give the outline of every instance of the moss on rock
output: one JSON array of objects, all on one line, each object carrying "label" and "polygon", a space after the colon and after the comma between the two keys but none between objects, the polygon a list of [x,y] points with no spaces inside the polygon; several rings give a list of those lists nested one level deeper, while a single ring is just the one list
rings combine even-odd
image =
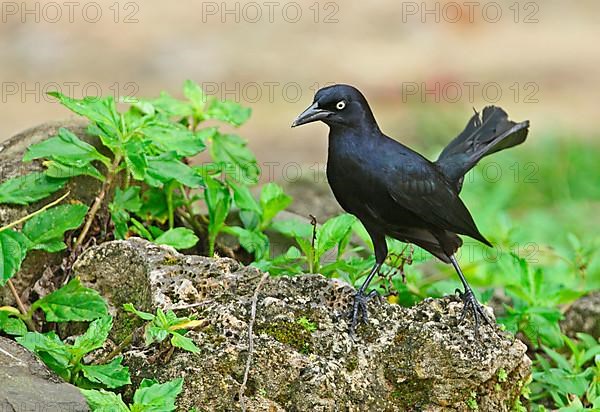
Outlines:
[{"label": "moss on rock", "polygon": [[305,354],[311,353],[312,339],[309,331],[302,325],[297,322],[287,321],[276,321],[276,322],[264,324],[257,327],[256,332],[259,334],[264,333],[274,338],[279,342],[291,346],[299,352]]}]

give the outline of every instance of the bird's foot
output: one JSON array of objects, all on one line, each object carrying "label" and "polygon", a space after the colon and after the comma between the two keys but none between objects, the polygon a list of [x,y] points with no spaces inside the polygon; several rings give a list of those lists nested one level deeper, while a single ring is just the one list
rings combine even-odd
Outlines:
[{"label": "bird's foot", "polygon": [[458,323],[462,323],[466,316],[467,312],[471,312],[473,316],[475,323],[475,336],[478,340],[479,336],[479,327],[482,320],[486,325],[492,326],[493,323],[488,316],[484,308],[477,300],[473,292],[470,288],[466,288],[465,292],[463,292],[458,289],[456,291],[463,303],[463,309],[460,317]]},{"label": "bird's foot", "polygon": [[369,294],[365,294],[363,290],[359,290],[354,297],[354,301],[351,313],[350,312],[351,322],[349,332],[351,337],[354,338],[355,336],[355,331],[359,321],[363,323],[368,323],[368,312],[367,305],[369,301],[376,297],[380,297],[379,293],[375,290],[371,291]]}]

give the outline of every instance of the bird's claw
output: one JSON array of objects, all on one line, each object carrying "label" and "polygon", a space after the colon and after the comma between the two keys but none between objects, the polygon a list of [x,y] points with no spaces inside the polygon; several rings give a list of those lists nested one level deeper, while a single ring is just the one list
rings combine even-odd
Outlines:
[{"label": "bird's claw", "polygon": [[363,291],[359,290],[355,295],[352,310],[350,313],[351,323],[349,332],[351,337],[355,337],[355,331],[358,324],[360,317],[360,322],[364,323],[368,323],[368,312],[367,305],[369,301],[376,297],[380,299],[381,297],[376,290],[372,290],[369,294],[365,294]]},{"label": "bird's claw", "polygon": [[460,317],[458,323],[461,324],[466,316],[467,312],[471,312],[473,316],[475,323],[475,336],[478,340],[479,336],[479,326],[482,319],[486,325],[492,326],[492,322],[489,318],[484,308],[477,300],[473,292],[470,288],[467,288],[464,293],[458,289],[456,291],[463,303],[463,309]]}]

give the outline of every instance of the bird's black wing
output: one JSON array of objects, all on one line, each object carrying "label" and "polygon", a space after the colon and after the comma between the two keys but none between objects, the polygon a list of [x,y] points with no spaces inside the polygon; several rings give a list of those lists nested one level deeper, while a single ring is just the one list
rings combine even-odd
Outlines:
[{"label": "bird's black wing", "polygon": [[465,205],[451,185],[431,163],[420,156],[420,161],[404,162],[387,169],[386,185],[389,194],[398,205],[407,209],[432,228],[438,230],[444,230],[466,235],[490,245],[488,241],[481,235]]}]

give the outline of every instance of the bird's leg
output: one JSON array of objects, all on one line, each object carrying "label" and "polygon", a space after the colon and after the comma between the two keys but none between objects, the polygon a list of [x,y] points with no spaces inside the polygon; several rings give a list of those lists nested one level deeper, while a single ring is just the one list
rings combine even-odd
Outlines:
[{"label": "bird's leg", "polygon": [[354,296],[354,301],[351,316],[350,336],[353,336],[360,316],[362,322],[366,323],[368,320],[368,316],[367,303],[374,297],[379,295],[375,289],[368,294],[365,294],[369,284],[374,276],[377,274],[382,264],[377,262],[373,267],[365,281]]},{"label": "bird's leg", "polygon": [[487,325],[492,326],[492,323],[481,304],[477,300],[472,290],[462,272],[454,255],[449,256],[451,262],[459,276],[464,288],[464,292],[461,292],[458,288],[456,291],[463,302],[463,309],[458,323],[462,323],[468,311],[472,312],[475,323],[475,336],[479,338],[479,326],[481,318]]}]

